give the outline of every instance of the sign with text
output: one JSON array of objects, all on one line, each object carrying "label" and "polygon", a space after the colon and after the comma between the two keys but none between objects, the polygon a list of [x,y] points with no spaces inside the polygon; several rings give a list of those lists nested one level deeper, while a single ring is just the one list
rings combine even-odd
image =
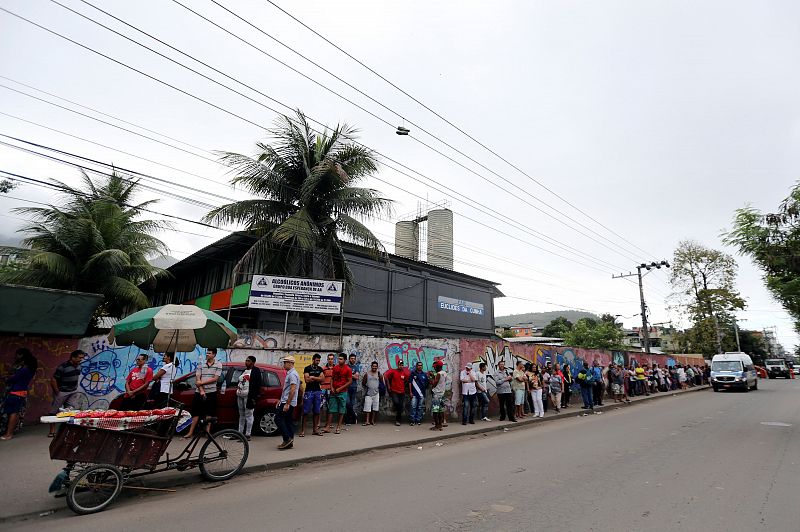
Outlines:
[{"label": "sign with text", "polygon": [[484,306],[482,303],[478,303],[440,296],[438,298],[438,306],[440,309],[466,313],[477,315],[484,315]]},{"label": "sign with text", "polygon": [[343,291],[343,282],[339,281],[321,280],[262,275],[255,275],[252,280],[248,308],[265,309],[298,312],[311,312],[333,314],[340,314]]}]

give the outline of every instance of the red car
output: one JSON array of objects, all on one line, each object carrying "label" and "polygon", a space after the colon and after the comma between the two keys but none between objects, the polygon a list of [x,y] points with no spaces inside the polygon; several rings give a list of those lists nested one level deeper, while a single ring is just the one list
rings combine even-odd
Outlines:
[{"label": "red car", "polygon": [[[265,364],[256,364],[262,374],[262,388],[254,411],[254,432],[263,435],[273,435],[277,433],[277,426],[275,422],[275,410],[280,398],[286,373],[282,367]],[[217,413],[218,422],[215,426],[225,426],[238,427],[238,411],[236,397],[236,391],[239,378],[245,370],[245,362],[223,362],[223,373],[218,383],[218,390],[222,392],[224,382],[224,393],[220,393],[218,398]],[[195,393],[195,373],[193,372],[175,379],[173,389],[173,399],[185,405],[190,409]],[[120,395],[111,402],[109,409],[117,409],[124,395]],[[302,395],[298,397],[298,408],[294,409],[295,419],[300,418]]]}]

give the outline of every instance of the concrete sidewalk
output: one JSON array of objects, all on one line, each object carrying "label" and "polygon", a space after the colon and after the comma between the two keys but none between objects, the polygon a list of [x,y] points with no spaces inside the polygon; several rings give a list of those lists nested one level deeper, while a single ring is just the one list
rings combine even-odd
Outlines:
[{"label": "concrete sidewalk", "polygon": [[[410,446],[425,446],[452,438],[495,431],[516,430],[557,419],[576,418],[585,412],[578,403],[579,399],[573,396],[573,405],[558,415],[551,409],[544,418],[536,419],[526,417],[516,423],[493,421],[476,421],[475,425],[462,425],[454,415],[445,431],[431,431],[428,419],[419,426],[404,425],[397,427],[391,422],[380,423],[375,426],[352,426],[338,435],[331,433],[320,437],[310,435],[310,429],[304,438],[295,437],[294,449],[279,452],[276,447],[280,442],[279,438],[254,437],[250,443],[250,452],[245,472],[258,472],[364,453],[374,450]],[[63,466],[63,462],[50,460],[48,446],[52,440],[46,437],[47,426],[26,427],[14,440],[0,443],[0,470],[5,481],[0,486],[0,499],[7,502],[0,507],[0,522],[16,517],[66,509],[64,499],[56,499],[46,493],[48,486]],[[183,472],[169,471],[138,479],[130,485],[165,488],[171,488],[202,481],[197,469]],[[687,390],[663,393],[633,399],[631,404],[616,404],[606,401],[603,407],[595,407],[599,411],[630,406],[661,398],[671,397],[709,388],[702,386]],[[172,456],[177,456],[185,444],[178,438],[171,445],[168,452]]]}]

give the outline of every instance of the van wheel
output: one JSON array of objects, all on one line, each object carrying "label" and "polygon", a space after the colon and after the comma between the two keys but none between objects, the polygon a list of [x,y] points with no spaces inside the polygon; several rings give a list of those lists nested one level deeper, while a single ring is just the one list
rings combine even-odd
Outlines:
[{"label": "van wheel", "polygon": [[269,411],[265,411],[256,414],[254,421],[254,428],[257,433],[264,436],[273,436],[278,433],[278,428],[275,419],[275,412]]},{"label": "van wheel", "polygon": [[720,391],[718,387],[717,386],[713,386],[713,390],[714,392],[718,392]]}]

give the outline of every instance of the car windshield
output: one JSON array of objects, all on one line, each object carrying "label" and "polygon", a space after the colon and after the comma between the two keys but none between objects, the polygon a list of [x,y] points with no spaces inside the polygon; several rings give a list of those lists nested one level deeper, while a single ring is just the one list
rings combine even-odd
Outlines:
[{"label": "car windshield", "polygon": [[782,365],[784,364],[784,360],[780,359],[769,359],[771,360],[766,360],[766,364],[769,365]]},{"label": "car windshield", "polygon": [[712,371],[742,371],[742,366],[740,361],[716,361],[712,363]]}]

